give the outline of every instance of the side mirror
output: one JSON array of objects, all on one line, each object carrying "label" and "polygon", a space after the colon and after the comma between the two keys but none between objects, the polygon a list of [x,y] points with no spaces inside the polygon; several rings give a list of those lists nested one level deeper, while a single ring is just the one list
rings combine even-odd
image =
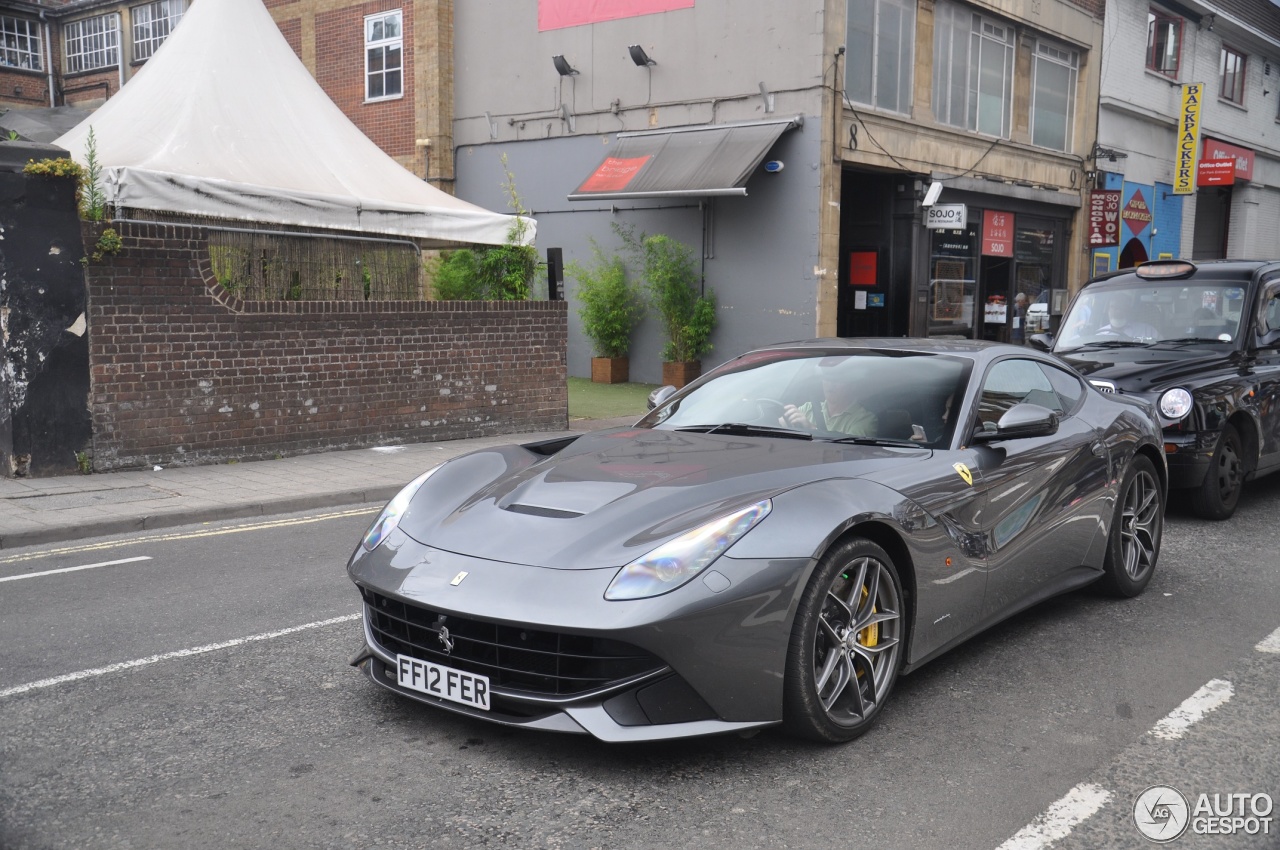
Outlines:
[{"label": "side mirror", "polygon": [[670,385],[664,385],[652,391],[647,398],[647,409],[652,410],[659,406],[677,392],[677,388]]},{"label": "side mirror", "polygon": [[1042,406],[1030,403],[1018,403],[1003,414],[997,424],[995,430],[977,430],[973,437],[973,442],[989,442],[1010,439],[1049,436],[1055,434],[1058,429],[1059,419],[1055,412]]},{"label": "side mirror", "polygon": [[1280,345],[1280,329],[1269,331],[1257,337],[1257,348],[1274,348]]},{"label": "side mirror", "polygon": [[1030,336],[1029,341],[1032,347],[1045,352],[1051,351],[1054,340],[1053,334],[1049,333],[1038,333]]}]

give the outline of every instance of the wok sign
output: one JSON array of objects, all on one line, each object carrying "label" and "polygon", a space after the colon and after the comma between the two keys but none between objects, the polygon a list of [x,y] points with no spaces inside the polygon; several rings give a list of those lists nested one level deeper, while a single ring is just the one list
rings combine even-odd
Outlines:
[{"label": "wok sign", "polygon": [[1187,84],[1182,87],[1182,102],[1175,159],[1174,195],[1191,194],[1195,193],[1196,160],[1199,141],[1201,100],[1203,91],[1203,84]]},{"label": "wok sign", "polygon": [[1095,190],[1090,193],[1089,210],[1089,246],[1094,247],[1115,246],[1119,244],[1120,228],[1120,209],[1122,192],[1118,190]]}]

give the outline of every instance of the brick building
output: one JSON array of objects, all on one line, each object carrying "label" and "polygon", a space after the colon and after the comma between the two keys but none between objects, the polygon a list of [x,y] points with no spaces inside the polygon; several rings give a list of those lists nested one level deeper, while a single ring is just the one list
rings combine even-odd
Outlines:
[{"label": "brick building", "polygon": [[3,0],[0,4],[0,108],[30,108],[68,106],[96,108],[118,91],[146,62],[181,19],[189,0],[152,0],[140,3],[128,0]]}]

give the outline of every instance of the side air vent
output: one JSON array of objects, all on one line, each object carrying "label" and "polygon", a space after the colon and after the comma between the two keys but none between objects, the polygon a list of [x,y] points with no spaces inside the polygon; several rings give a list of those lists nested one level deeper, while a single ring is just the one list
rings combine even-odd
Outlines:
[{"label": "side air vent", "polygon": [[1109,394],[1114,394],[1118,391],[1116,385],[1112,382],[1099,379],[1090,379],[1090,383],[1101,392]]}]

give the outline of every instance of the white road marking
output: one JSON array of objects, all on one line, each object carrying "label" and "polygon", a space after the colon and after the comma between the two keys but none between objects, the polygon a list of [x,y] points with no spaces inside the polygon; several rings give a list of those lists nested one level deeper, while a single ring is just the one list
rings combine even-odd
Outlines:
[{"label": "white road marking", "polygon": [[357,613],[314,622],[270,632],[192,648],[175,651],[72,673],[0,690],[0,699],[36,690],[144,666],[178,658],[182,658],[271,639],[311,629],[357,620],[361,615]]},{"label": "white road marking", "polygon": [[1234,693],[1234,688],[1229,681],[1215,679],[1208,682],[1167,716],[1159,721],[1151,731],[1155,737],[1167,740],[1180,739],[1192,725],[1230,700]]},{"label": "white road marking", "polygon": [[1267,637],[1254,647],[1257,651],[1271,653],[1280,653],[1280,629],[1279,628]]},{"label": "white road marking", "polygon": [[1112,798],[1112,793],[1099,785],[1084,783],[1076,786],[1025,827],[1001,845],[997,850],[1042,850],[1068,835],[1073,828],[1089,818],[1104,806]]},{"label": "white road marking", "polygon": [[354,509],[282,520],[272,520],[222,528],[196,531],[147,534],[139,534],[128,539],[47,549],[10,556],[0,557],[0,565],[19,562],[57,555],[103,550],[142,543],[176,541],[262,530],[319,522],[352,516],[376,514],[382,507]]},{"label": "white road marking", "polygon": [[151,560],[151,556],[139,556],[135,557],[86,565],[4,577],[0,577],[0,583],[51,575],[72,572],[128,563]]}]

